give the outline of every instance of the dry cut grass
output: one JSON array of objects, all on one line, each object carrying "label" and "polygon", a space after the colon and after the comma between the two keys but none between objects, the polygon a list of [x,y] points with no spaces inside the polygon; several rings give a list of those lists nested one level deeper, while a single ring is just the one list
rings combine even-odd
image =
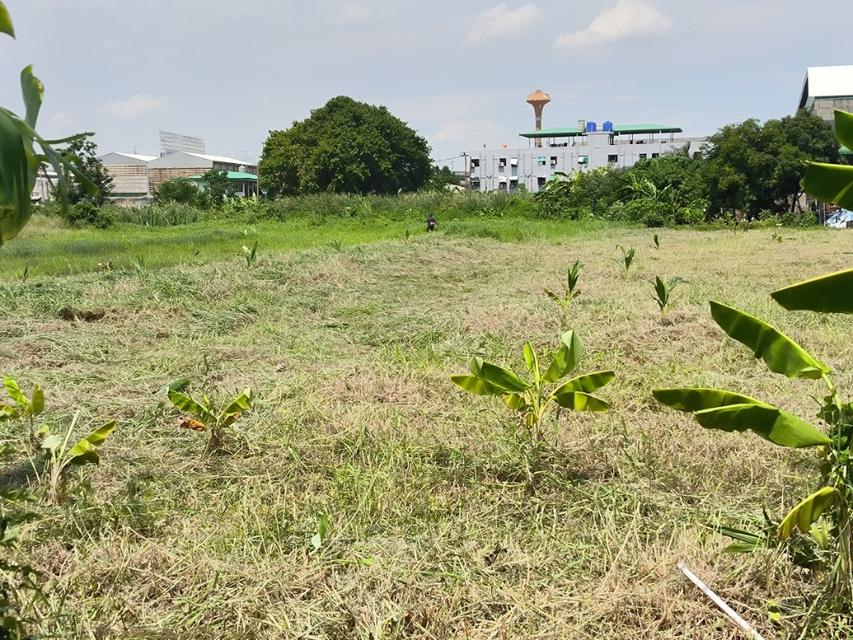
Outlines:
[{"label": "dry cut grass", "polygon": [[[21,531],[22,550],[46,577],[45,629],[61,637],[96,638],[739,638],[738,632],[676,571],[681,558],[771,639],[795,630],[817,581],[774,552],[747,557],[721,554],[725,540],[705,526],[716,522],[756,529],[763,508],[778,516],[816,482],[812,454],[778,449],[753,437],[707,433],[687,418],[654,404],[649,389],[661,385],[702,384],[731,387],[812,417],[817,386],[773,376],[714,326],[706,302],[713,297],[772,320],[831,364],[848,390],[853,385],[849,320],[786,313],[772,305],[767,292],[794,280],[850,265],[851,241],[845,233],[789,232],[781,245],[767,233],[661,231],[662,249],[654,250],[649,231],[612,231],[550,243],[508,243],[440,234],[334,250],[266,254],[253,270],[235,258],[138,272],[120,271],[35,279],[0,286],[0,370],[46,387],[50,422],[61,423],[80,407],[91,420],[116,416],[121,426],[104,448],[104,463],[78,476],[72,499],[59,508],[40,507],[41,518]],[[513,418],[496,402],[464,396],[448,382],[472,354],[520,365],[520,346],[528,338],[546,352],[556,343],[560,321],[541,289],[556,286],[575,258],[586,264],[570,321],[588,345],[582,369],[613,367],[619,377],[601,394],[614,402],[613,412],[594,416],[562,414],[529,478],[528,450]],[[260,400],[227,455],[203,457],[203,435],[177,429],[177,415],[165,404],[163,386],[182,374],[216,395],[251,385]],[[657,274],[688,279],[677,308],[661,319],[649,280]],[[636,269],[624,277],[617,263],[616,243],[638,247]],[[95,322],[62,320],[56,313],[62,307],[106,312]],[[846,637],[850,621],[829,618],[815,637]],[[311,541],[325,515],[331,528],[318,550]],[[25,464],[5,477],[6,484],[28,480]],[[21,431],[7,425],[3,439],[21,444]],[[771,622],[767,609],[772,601],[783,619]]]}]

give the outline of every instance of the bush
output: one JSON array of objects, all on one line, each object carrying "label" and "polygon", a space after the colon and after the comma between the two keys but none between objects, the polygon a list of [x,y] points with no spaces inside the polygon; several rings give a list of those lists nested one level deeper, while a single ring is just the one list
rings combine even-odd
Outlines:
[{"label": "bush", "polygon": [[157,190],[155,199],[159,202],[170,202],[186,204],[194,204],[198,202],[200,192],[197,186],[191,181],[186,178],[174,178],[161,184]]},{"label": "bush", "polygon": [[676,214],[673,222],[677,225],[687,225],[694,226],[702,224],[705,220],[706,214],[707,203],[701,202],[696,202],[684,207],[679,208]]},{"label": "bush", "polygon": [[642,224],[648,227],[660,227],[672,221],[668,220],[662,206],[656,201],[642,197],[627,201],[624,205],[625,215],[629,221]]},{"label": "bush", "polygon": [[820,222],[816,213],[810,211],[806,211],[801,213],[797,212],[787,212],[781,215],[779,219],[783,226],[798,227],[807,227],[820,225]]},{"label": "bush", "polygon": [[75,227],[92,226],[103,229],[113,225],[113,220],[108,207],[100,207],[90,199],[86,198],[71,206],[67,210],[64,217],[64,221],[70,226]]}]

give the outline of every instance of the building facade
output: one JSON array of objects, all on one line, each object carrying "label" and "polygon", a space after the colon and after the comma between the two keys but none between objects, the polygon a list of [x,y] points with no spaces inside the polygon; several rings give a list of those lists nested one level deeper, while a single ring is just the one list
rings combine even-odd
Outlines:
[{"label": "building facade", "polygon": [[114,152],[105,155],[100,158],[107,172],[113,180],[112,198],[129,199],[145,197],[149,195],[150,189],[148,170],[148,163],[154,160],[155,156]]},{"label": "building facade", "polygon": [[685,150],[692,155],[699,154],[706,140],[702,138],[675,137],[683,131],[679,128],[657,125],[616,125],[606,121],[599,129],[596,123],[579,122],[578,127],[572,128],[545,129],[519,134],[530,141],[529,147],[512,149],[507,148],[472,151],[467,154],[469,166],[468,186],[470,190],[487,192],[494,191],[516,192],[522,187],[530,192],[538,192],[555,174],[606,168],[628,168],[641,160],[655,158],[665,154]]},{"label": "building facade", "polygon": [[853,112],[853,65],[811,67],[807,69],[799,102],[798,109],[805,109],[834,125],[834,113],[836,109]]},{"label": "building facade", "polygon": [[241,160],[227,157],[177,151],[167,154],[148,162],[148,170],[150,191],[153,195],[162,183],[175,178],[191,178],[210,171],[221,171],[239,173],[246,173],[257,175],[257,166]]}]

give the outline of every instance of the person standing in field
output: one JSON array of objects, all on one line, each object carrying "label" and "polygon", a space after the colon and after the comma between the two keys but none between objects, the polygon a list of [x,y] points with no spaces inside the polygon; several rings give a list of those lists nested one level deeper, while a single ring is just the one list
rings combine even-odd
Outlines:
[{"label": "person standing in field", "polygon": [[427,220],[427,232],[431,232],[435,230],[437,226],[437,222],[435,216],[432,214],[430,214]]}]

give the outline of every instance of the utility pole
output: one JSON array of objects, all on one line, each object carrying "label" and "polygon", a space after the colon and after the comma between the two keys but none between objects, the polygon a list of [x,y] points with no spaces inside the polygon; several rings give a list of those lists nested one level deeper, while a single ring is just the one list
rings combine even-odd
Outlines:
[{"label": "utility pole", "polygon": [[463,164],[465,187],[466,191],[470,190],[470,164],[468,160],[468,156],[467,152],[462,152],[463,161],[464,165]]}]

